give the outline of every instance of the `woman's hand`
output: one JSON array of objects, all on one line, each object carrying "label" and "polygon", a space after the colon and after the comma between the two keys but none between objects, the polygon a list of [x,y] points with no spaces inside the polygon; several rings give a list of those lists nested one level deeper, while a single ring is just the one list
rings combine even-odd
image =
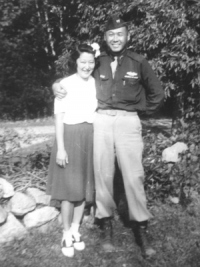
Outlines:
[{"label": "woman's hand", "polygon": [[66,164],[68,164],[68,157],[67,153],[64,149],[62,150],[58,150],[57,152],[56,163],[60,166],[65,168]]}]

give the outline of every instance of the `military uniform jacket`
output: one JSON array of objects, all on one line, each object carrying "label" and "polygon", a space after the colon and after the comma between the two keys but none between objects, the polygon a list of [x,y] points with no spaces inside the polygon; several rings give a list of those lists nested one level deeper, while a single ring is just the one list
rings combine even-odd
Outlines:
[{"label": "military uniform jacket", "polygon": [[164,93],[162,88],[160,82],[154,73],[151,67],[145,58],[140,55],[133,52],[127,49],[119,59],[118,57],[118,65],[115,73],[115,77],[113,79],[110,64],[113,60],[113,57],[105,52],[102,52],[98,59],[99,61],[94,72],[94,76],[96,81],[96,85],[98,104],[98,109],[117,109],[129,111],[136,111],[140,113],[144,113],[149,114],[153,113],[161,104],[164,98]]}]

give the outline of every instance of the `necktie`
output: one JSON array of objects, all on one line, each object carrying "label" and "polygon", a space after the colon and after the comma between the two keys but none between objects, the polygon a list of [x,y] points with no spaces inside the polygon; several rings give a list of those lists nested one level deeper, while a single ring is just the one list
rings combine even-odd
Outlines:
[{"label": "necktie", "polygon": [[118,62],[117,61],[117,56],[115,56],[114,58],[114,62],[113,60],[110,65],[111,67],[113,78],[114,78],[117,66]]}]

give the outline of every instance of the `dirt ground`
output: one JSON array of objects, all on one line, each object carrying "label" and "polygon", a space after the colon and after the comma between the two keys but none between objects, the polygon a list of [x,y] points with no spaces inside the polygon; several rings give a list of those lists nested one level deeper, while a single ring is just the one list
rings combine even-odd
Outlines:
[{"label": "dirt ground", "polygon": [[[41,146],[45,146],[47,144],[51,145],[54,139],[55,134],[55,130],[54,121],[53,117],[49,117],[49,118],[33,120],[28,120],[12,122],[0,122],[0,137],[4,133],[6,129],[12,129],[19,135],[20,139],[20,147],[26,150],[32,150],[36,149]],[[142,120],[143,130],[152,129],[159,131],[164,131],[169,133],[171,128],[172,122],[171,118],[164,118],[162,119],[156,119]]]}]

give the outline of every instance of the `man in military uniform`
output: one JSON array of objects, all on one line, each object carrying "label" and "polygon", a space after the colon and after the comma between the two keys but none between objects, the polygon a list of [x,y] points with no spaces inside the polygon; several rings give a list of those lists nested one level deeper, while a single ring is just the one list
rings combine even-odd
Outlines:
[{"label": "man in military uniform", "polygon": [[[116,158],[122,174],[130,219],[137,244],[139,245],[144,256],[152,256],[155,252],[150,246],[146,235],[148,221],[151,217],[146,205],[146,197],[143,184],[144,180],[144,172],[142,162],[143,144],[141,122],[139,118],[140,114],[152,114],[159,108],[164,98],[164,93],[160,83],[146,59],[127,48],[127,44],[129,40],[129,34],[127,25],[119,16],[111,16],[107,23],[105,29],[104,39],[106,43],[106,49],[100,55],[98,59],[99,61],[94,72],[95,77],[98,103],[97,115],[94,122],[94,161],[96,196],[96,217],[100,222],[102,233],[102,243],[105,250],[113,250],[114,246],[112,242],[112,225],[113,211],[117,208],[113,196],[113,183],[115,167],[115,160]],[[54,92],[59,91],[54,86]]]}]

